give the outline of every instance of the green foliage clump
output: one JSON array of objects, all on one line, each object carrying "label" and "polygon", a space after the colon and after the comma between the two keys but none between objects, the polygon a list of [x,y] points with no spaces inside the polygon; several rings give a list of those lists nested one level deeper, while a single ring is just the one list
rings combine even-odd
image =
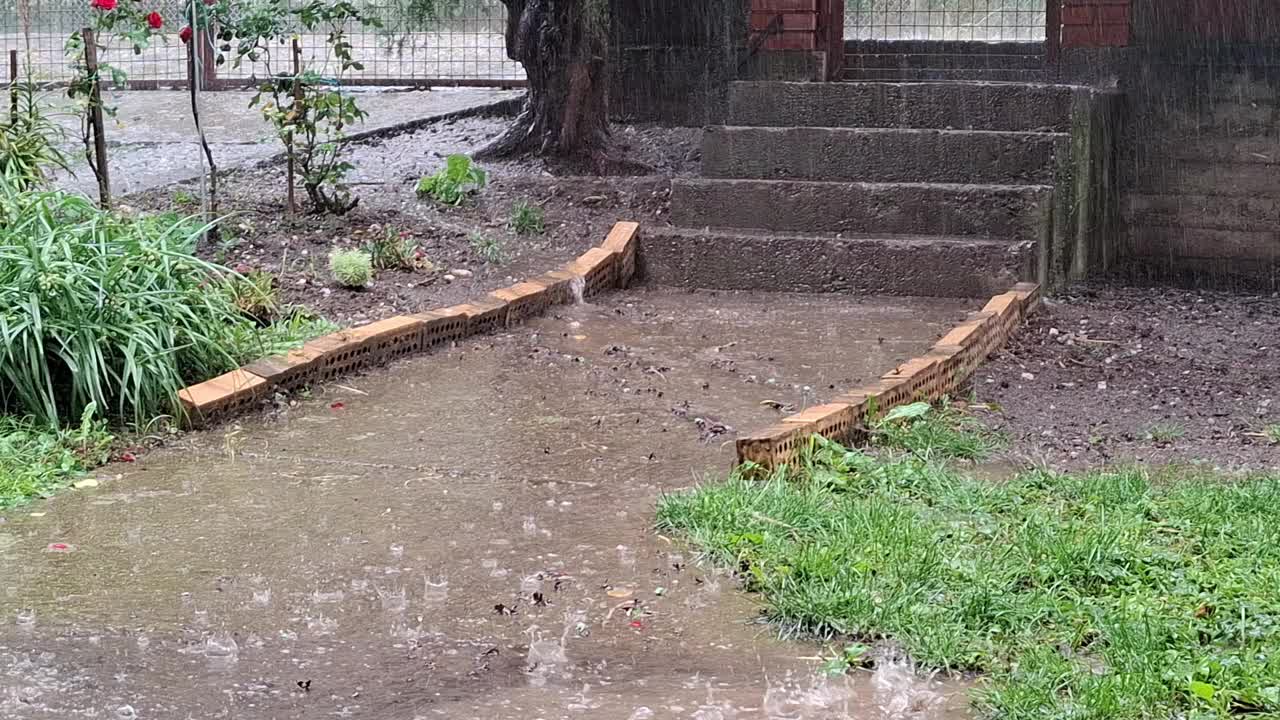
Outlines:
[{"label": "green foliage clump", "polygon": [[9,182],[24,190],[39,186],[46,181],[49,171],[55,168],[68,169],[68,159],[58,146],[65,134],[61,126],[55,122],[38,94],[34,84],[28,82],[18,84],[10,89],[13,105],[6,104],[7,114],[0,118],[0,173],[9,178]]},{"label": "green foliage clump", "polygon": [[972,696],[981,716],[1020,720],[1076,717],[1133,720],[1176,717],[1224,720],[1246,714],[1271,717],[1280,712],[1280,544],[1280,477],[1153,476],[1141,467],[1066,475],[1034,470],[999,483],[974,477],[953,460],[985,441],[931,443],[911,425],[939,421],[939,415],[910,417],[918,408],[892,420],[898,426],[873,454],[812,437],[796,468],[779,470],[760,481],[758,467],[744,467],[724,481],[662,498],[656,515],[660,530],[681,532],[709,558],[739,572],[747,590],[760,594],[767,615],[788,633],[817,634],[853,648],[829,663],[830,669],[862,663],[866,646],[891,643],[926,668],[983,672],[988,680]]},{"label": "green foliage clump", "polygon": [[470,195],[483,189],[487,183],[487,172],[474,164],[471,158],[465,155],[456,154],[448,157],[445,166],[433,175],[421,178],[416,187],[417,195],[421,198],[429,198],[441,205],[458,206]]},{"label": "green foliage clump", "polygon": [[273,274],[260,270],[250,270],[240,275],[228,277],[224,284],[225,291],[238,311],[263,326],[270,324],[276,318],[281,306],[279,293]]},{"label": "green foliage clump", "polygon": [[0,415],[0,510],[35,498],[47,497],[86,471],[107,461],[109,447],[113,439],[102,421],[94,419],[95,409],[92,405],[85,409],[79,426],[67,429],[52,429],[32,419],[22,419]]},{"label": "green foliage clump", "polygon": [[390,269],[413,271],[421,269],[431,269],[432,265],[419,245],[408,231],[398,232],[393,228],[389,227],[384,230],[383,234],[366,243],[363,249],[370,255],[373,268],[381,270]]},{"label": "green foliage clump", "polygon": [[343,287],[352,288],[362,288],[367,286],[372,279],[373,274],[372,259],[369,253],[361,250],[350,250],[334,249],[329,256],[329,264],[332,276],[337,283]]},{"label": "green foliage clump", "polygon": [[500,239],[480,233],[472,233],[468,239],[472,250],[479,258],[485,262],[497,265],[506,262],[506,256],[504,244]]},{"label": "green foliage clump", "polygon": [[278,335],[267,345],[255,322],[241,313],[222,286],[231,271],[195,257],[192,250],[207,226],[191,219],[169,215],[129,219],[100,210],[84,197],[64,193],[24,190],[0,176],[0,413],[31,417],[52,428],[92,407],[106,417],[142,424],[157,415],[181,413],[176,391],[189,384],[207,379],[280,347]]},{"label": "green foliage clump", "polygon": [[512,214],[509,224],[512,230],[519,235],[543,234],[545,230],[545,220],[543,208],[521,200],[513,206]]}]

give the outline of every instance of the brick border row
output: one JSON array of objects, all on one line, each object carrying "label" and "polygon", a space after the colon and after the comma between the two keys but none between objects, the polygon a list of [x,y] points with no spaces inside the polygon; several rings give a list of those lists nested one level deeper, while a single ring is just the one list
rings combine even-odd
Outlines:
[{"label": "brick border row", "polygon": [[987,357],[1005,344],[1024,318],[1039,306],[1041,288],[1035,283],[1019,283],[1010,291],[993,297],[982,310],[973,313],[939,340],[926,355],[907,361],[875,382],[839,396],[829,403],[815,406],[785,418],[777,425],[740,437],[736,444],[738,463],[752,462],[767,469],[795,463],[804,440],[815,434],[846,443],[865,440],[867,425],[897,406],[922,400],[937,401],[962,389],[977,368]]},{"label": "brick border row", "polygon": [[578,284],[583,299],[614,289],[627,287],[635,274],[640,228],[636,222],[617,222],[603,243],[558,269],[502,289],[496,290],[473,302],[410,315],[392,317],[356,328],[342,330],[313,340],[286,354],[269,357],[179,391],[179,398],[185,410],[188,425],[195,427],[223,420],[248,409],[278,391],[288,392],[310,384],[320,383],[357,370],[380,365],[405,356],[428,352],[468,337],[516,326],[556,305],[570,304],[577,300],[574,285]]}]

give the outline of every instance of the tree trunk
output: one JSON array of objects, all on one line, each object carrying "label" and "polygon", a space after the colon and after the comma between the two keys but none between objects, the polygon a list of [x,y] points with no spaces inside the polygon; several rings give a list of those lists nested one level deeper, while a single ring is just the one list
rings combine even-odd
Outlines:
[{"label": "tree trunk", "polygon": [[524,155],[535,155],[590,163],[600,172],[613,163],[608,152],[609,143],[607,118],[608,100],[609,0],[502,0],[508,11],[506,42],[508,56],[522,64],[528,74],[529,92],[523,109],[510,128],[479,153],[478,157],[497,158]]}]

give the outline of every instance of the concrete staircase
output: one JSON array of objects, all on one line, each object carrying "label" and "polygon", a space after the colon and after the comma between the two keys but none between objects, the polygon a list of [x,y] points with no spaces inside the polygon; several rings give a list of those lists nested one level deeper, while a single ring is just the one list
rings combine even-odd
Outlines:
[{"label": "concrete staircase", "polygon": [[673,182],[672,228],[646,237],[649,273],[662,282],[726,289],[772,286],[780,290],[853,292],[966,297],[989,295],[1035,273],[1036,250],[1052,233],[1055,157],[1067,150],[1071,89],[1037,84],[848,82],[844,83],[737,82],[731,85],[727,125],[708,128],[703,139],[703,177]]}]

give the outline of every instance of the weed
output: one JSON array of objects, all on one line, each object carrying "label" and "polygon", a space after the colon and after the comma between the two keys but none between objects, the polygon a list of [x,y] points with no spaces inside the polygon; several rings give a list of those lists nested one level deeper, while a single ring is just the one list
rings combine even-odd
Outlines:
[{"label": "weed", "polygon": [[187,209],[194,208],[199,205],[199,201],[197,197],[188,191],[179,189],[174,191],[172,199],[174,205]]},{"label": "weed", "polygon": [[359,250],[348,250],[334,249],[329,256],[329,264],[331,273],[335,281],[340,285],[347,288],[365,288],[372,279],[372,259],[369,253]]},{"label": "weed", "polygon": [[[944,446],[880,451],[875,456],[814,437],[804,449],[799,469],[778,470],[763,482],[736,471],[728,480],[660,499],[657,520],[660,530],[681,532],[713,561],[738,571],[747,590],[760,593],[768,616],[787,634],[808,633],[860,643],[894,642],[924,667],[985,672],[988,680],[973,696],[981,715],[1015,720],[1080,717],[1132,720],[1160,717],[1229,718],[1242,713],[1280,713],[1280,580],[1280,476],[1234,479],[1186,474],[1155,480],[1139,467],[1070,475],[1034,470],[998,484],[973,478],[942,459]],[[850,664],[843,652],[829,669]]]},{"label": "weed", "polygon": [[421,198],[429,198],[441,205],[458,206],[470,195],[483,189],[487,182],[487,175],[485,171],[474,164],[470,157],[458,154],[449,156],[446,161],[446,166],[433,175],[421,178],[416,187],[417,195]]},{"label": "weed", "polygon": [[229,276],[224,283],[225,291],[238,311],[261,326],[269,325],[275,318],[280,307],[279,291],[276,287],[274,274],[261,270],[251,270],[239,276]]},{"label": "weed", "polygon": [[370,241],[364,246],[364,250],[370,255],[373,269],[395,269],[413,271],[420,269],[430,269],[432,266],[419,245],[413,241],[412,236],[408,231],[398,232],[393,228],[387,227],[382,236]]},{"label": "weed", "polygon": [[872,442],[879,446],[950,458],[974,460],[986,457],[1000,445],[1002,440],[998,435],[989,431],[971,417],[958,411],[945,400],[938,408],[922,402],[895,408],[887,413],[883,419],[873,424]]},{"label": "weed", "polygon": [[46,497],[73,480],[86,470],[105,462],[112,438],[101,421],[93,419],[97,408],[91,404],[84,409],[79,426],[63,430],[51,429],[36,420],[0,416],[0,509],[5,509],[32,499]]},{"label": "weed", "polygon": [[503,264],[506,260],[504,244],[500,239],[480,233],[473,233],[469,238],[469,243],[473,252],[481,259],[486,262],[497,265]]},{"label": "weed", "polygon": [[1158,423],[1149,428],[1146,434],[1147,439],[1158,445],[1169,445],[1179,440],[1185,436],[1185,430],[1179,425],[1171,423]]},{"label": "weed", "polygon": [[524,201],[519,201],[513,207],[512,214],[509,224],[510,228],[519,235],[543,234],[545,230],[545,220],[542,208]]}]

